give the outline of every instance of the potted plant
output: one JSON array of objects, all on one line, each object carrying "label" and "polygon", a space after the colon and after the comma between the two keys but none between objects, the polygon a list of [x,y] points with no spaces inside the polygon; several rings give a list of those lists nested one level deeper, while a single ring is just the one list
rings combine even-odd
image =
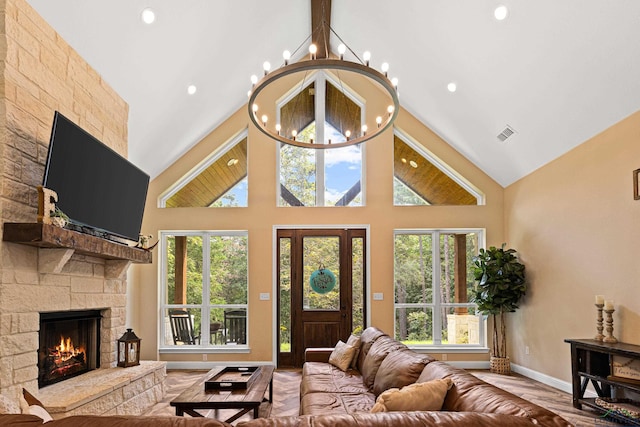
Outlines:
[{"label": "potted plant", "polygon": [[505,313],[514,312],[518,307],[518,302],[526,292],[525,273],[525,266],[519,262],[514,249],[504,249],[505,243],[501,248],[491,247],[487,250],[480,249],[479,254],[473,258],[474,264],[472,268],[476,285],[472,293],[471,300],[477,304],[479,313],[492,316],[493,326],[491,360],[490,364],[492,372],[507,374],[510,373],[510,362],[506,352],[506,332]]},{"label": "potted plant", "polygon": [[62,211],[56,206],[55,211],[51,212],[50,216],[53,224],[59,227],[65,227],[69,221],[69,217]]}]

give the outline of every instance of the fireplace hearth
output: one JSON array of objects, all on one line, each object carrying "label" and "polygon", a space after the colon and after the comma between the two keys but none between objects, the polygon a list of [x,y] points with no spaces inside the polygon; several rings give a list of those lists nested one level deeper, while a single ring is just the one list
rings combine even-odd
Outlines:
[{"label": "fireplace hearth", "polygon": [[71,378],[98,368],[100,363],[100,322],[102,317],[99,310],[47,312],[40,313],[40,323],[38,361],[38,384],[40,388]]}]

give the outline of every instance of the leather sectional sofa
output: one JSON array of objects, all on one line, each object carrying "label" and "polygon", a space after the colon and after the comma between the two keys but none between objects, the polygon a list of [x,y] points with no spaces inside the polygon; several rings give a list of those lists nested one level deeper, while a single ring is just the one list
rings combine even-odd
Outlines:
[{"label": "leather sectional sofa", "polygon": [[[327,362],[333,349],[307,349],[300,390],[300,415],[295,417],[284,417],[252,420],[238,423],[238,427],[313,427],[452,426],[492,427],[499,426],[535,426],[564,427],[572,425],[561,417],[541,407],[482,381],[463,370],[435,360],[428,355],[416,353],[376,328],[370,327],[365,330],[360,339],[358,355],[352,363],[352,369],[342,370]],[[389,388],[450,378],[453,386],[446,392],[441,411],[380,412],[370,413],[378,395]],[[229,425],[212,419],[171,417],[104,417],[76,416],[47,423],[51,427],[113,426],[118,427],[216,427]],[[36,427],[42,424],[42,420],[30,415],[0,415],[0,426]]]}]

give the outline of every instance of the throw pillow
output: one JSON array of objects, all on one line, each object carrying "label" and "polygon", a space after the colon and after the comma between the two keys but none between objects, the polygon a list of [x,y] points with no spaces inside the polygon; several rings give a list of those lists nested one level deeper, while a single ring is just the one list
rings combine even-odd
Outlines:
[{"label": "throw pillow", "polygon": [[425,354],[419,354],[409,350],[398,350],[388,354],[381,364],[376,374],[373,386],[373,393],[377,396],[386,390],[394,388],[400,388],[415,383],[427,363],[435,359]]},{"label": "throw pillow", "polygon": [[450,378],[434,380],[422,383],[416,383],[406,386],[401,389],[396,388],[385,391],[377,398],[376,403],[371,410],[372,413],[379,412],[402,411],[439,411],[442,407],[448,390],[452,387],[453,383]]},{"label": "throw pillow", "polygon": [[0,395],[0,414],[20,414],[21,410],[18,402],[11,399],[3,395]]},{"label": "throw pillow", "polygon": [[48,422],[53,420],[53,419],[49,413],[41,406],[37,405],[30,405],[26,413],[32,415],[34,415],[42,419],[44,423]]},{"label": "throw pillow", "polygon": [[341,341],[339,340],[329,358],[329,363],[339,368],[340,370],[345,371],[348,369],[353,359],[355,352],[356,348]]},{"label": "throw pillow", "polygon": [[346,344],[353,346],[356,349],[352,360],[351,367],[352,368],[356,369],[357,368],[357,364],[358,358],[360,352],[360,348],[361,338],[358,336],[352,334],[348,339]]}]

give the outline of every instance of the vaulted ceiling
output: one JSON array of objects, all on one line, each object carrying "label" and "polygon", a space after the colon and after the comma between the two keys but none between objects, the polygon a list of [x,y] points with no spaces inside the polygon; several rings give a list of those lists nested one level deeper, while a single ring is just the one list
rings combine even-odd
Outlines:
[{"label": "vaulted ceiling", "polygon": [[[355,52],[372,51],[371,65],[378,68],[384,60],[390,63],[390,75],[399,77],[400,104],[503,186],[509,185],[634,112],[640,107],[640,0],[564,0],[399,0],[332,0],[331,27]],[[265,60],[280,65],[282,50],[295,50],[311,33],[311,2],[300,0],[245,0],[223,1],[199,0],[27,0],[130,105],[129,128],[129,158],[154,178],[204,136],[246,103],[250,75],[259,73]],[[140,22],[141,11],[148,6],[155,11],[156,21],[150,25]],[[499,4],[508,6],[508,18],[498,22],[492,13]],[[496,137],[508,126],[516,132],[503,143]],[[454,82],[458,89],[454,92],[447,91],[447,84]],[[187,94],[189,84],[198,87],[194,95]]]}]

